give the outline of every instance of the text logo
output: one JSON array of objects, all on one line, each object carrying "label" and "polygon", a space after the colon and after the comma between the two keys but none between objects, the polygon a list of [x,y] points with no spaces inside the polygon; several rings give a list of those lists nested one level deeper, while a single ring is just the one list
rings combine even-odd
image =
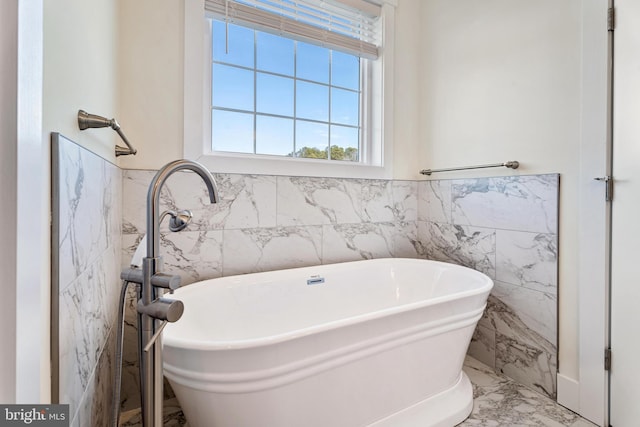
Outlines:
[{"label": "text logo", "polygon": [[70,422],[69,415],[69,404],[63,404],[61,405],[0,405],[0,427],[28,426],[45,427],[68,427]]}]

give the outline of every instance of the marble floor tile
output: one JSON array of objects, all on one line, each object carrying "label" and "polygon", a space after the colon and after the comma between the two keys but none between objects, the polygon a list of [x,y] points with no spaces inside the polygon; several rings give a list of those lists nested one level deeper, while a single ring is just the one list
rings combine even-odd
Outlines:
[{"label": "marble floor tile", "polygon": [[595,425],[543,395],[531,390],[500,374],[473,358],[467,357],[465,361],[464,370],[472,382],[474,391],[474,406],[471,415],[457,427],[481,426],[486,427],[500,427],[507,426],[511,427],[528,426],[563,427],[594,427]]},{"label": "marble floor tile", "polygon": [[[172,398],[165,401],[163,410],[164,418],[163,427],[188,427],[188,424],[184,415],[176,398]],[[140,409],[134,409],[121,414],[119,423],[120,427],[142,427],[142,417]]]},{"label": "marble floor tile", "polygon": [[[473,358],[467,357],[463,368],[473,384],[474,396],[474,406],[471,415],[457,427],[479,426],[484,427],[512,427],[529,426],[552,427],[595,427],[595,425],[550,399],[517,383],[503,375],[497,373],[492,369]],[[189,426],[180,408],[177,399],[173,398],[166,401],[164,409],[165,419],[164,425],[174,427]],[[141,427],[141,419],[139,409],[122,413],[120,427]]]}]

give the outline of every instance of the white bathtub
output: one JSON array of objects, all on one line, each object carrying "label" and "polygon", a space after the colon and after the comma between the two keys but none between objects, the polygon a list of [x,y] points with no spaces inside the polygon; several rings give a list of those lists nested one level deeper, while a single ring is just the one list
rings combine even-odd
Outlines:
[{"label": "white bathtub", "polygon": [[356,427],[453,426],[468,417],[473,405],[471,384],[461,368],[476,323],[481,316],[493,283],[488,277],[476,271],[451,264],[413,259],[377,259],[212,279],[190,285],[176,291],[173,297],[184,301],[185,309],[182,319],[166,327],[163,334],[164,370],[182,406],[190,427]]}]

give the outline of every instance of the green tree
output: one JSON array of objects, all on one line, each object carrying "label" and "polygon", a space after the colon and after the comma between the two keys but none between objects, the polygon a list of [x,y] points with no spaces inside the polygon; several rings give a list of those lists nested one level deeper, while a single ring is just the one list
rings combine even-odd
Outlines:
[{"label": "green tree", "polygon": [[296,157],[306,158],[325,159],[327,158],[327,152],[314,147],[303,147],[293,154]]},{"label": "green tree", "polygon": [[358,159],[358,149],[354,147],[347,147],[345,150],[345,154],[344,156],[345,160],[353,161],[357,161]]},{"label": "green tree", "polygon": [[[358,149],[353,147],[347,147],[346,149],[342,147],[334,145],[330,147],[331,160],[335,160],[358,161]],[[315,147],[303,147],[295,152],[288,153],[288,157],[312,158],[317,159],[327,159],[328,157],[329,148],[322,150]]]},{"label": "green tree", "polygon": [[345,152],[344,148],[338,146],[332,145],[330,148],[331,156],[329,157],[333,160],[344,160],[345,156]]}]

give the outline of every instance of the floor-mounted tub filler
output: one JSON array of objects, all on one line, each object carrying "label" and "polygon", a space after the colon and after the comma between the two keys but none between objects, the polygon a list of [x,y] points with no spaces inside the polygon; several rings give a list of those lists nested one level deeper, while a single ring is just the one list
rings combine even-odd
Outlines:
[{"label": "floor-mounted tub filler", "polygon": [[165,328],[163,340],[164,372],[175,392],[191,427],[380,427],[437,426],[450,427],[462,421],[470,414],[473,404],[472,387],[462,368],[465,354],[477,322],[482,315],[493,281],[483,274],[464,267],[432,261],[409,259],[378,259],[226,277],[203,281],[177,290],[173,297],[183,301],[185,309],[181,320]]}]

